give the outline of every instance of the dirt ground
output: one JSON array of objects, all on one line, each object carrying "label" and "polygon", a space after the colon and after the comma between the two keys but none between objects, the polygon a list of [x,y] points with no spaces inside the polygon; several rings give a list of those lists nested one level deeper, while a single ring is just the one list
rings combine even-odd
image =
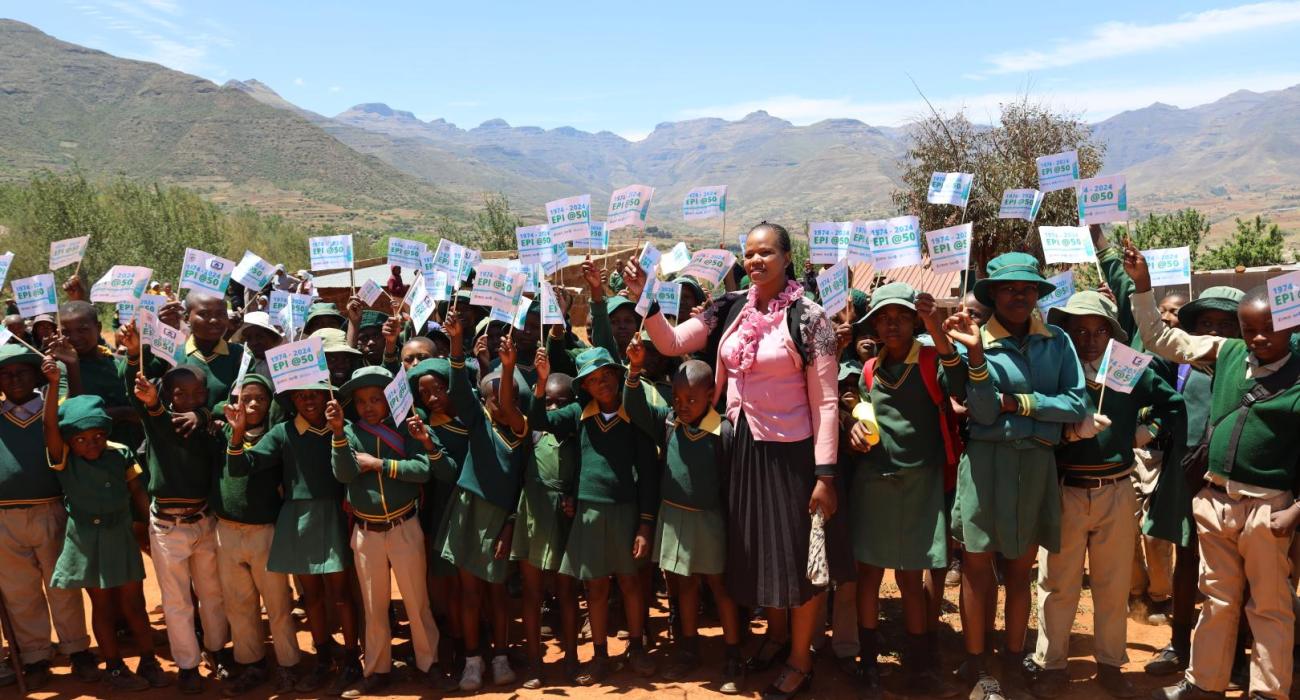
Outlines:
[{"label": "dirt ground", "polygon": [[[611,677],[607,685],[590,688],[555,686],[537,690],[486,688],[476,696],[489,699],[622,697],[629,700],[639,698],[722,697],[714,691],[723,653],[721,630],[713,620],[705,619],[702,624],[714,625],[701,630],[705,663],[696,683],[647,682],[625,670]],[[1090,593],[1085,589],[1074,627],[1069,672],[1072,680],[1065,698],[1107,698],[1092,679],[1096,667],[1090,656],[1092,612]],[[892,693],[902,691],[897,655],[903,637],[899,594],[888,575],[884,584],[881,629],[885,637],[882,660],[885,686]],[[1169,628],[1129,621],[1128,648],[1131,661],[1124,669],[1144,694],[1172,680],[1147,677],[1140,668],[1169,638]],[[828,643],[817,656],[813,688],[804,698],[855,698],[854,680],[838,668]],[[29,696],[43,700],[64,700],[83,697],[100,698],[111,696],[104,684],[86,685],[70,677],[66,658],[55,661],[55,678],[46,688]],[[958,588],[948,588],[946,594],[941,639],[945,671],[951,671],[961,654],[960,621],[956,605]],[[176,671],[166,656],[165,634],[158,612],[159,595],[151,565],[147,565],[146,598],[165,670]],[[662,667],[671,647],[668,637],[666,612],[662,598],[653,613],[652,629],[661,641],[654,653]],[[421,682],[411,679],[395,683],[388,698],[432,697],[436,694]],[[776,668],[747,677],[743,697],[756,697],[777,673]],[[180,697],[174,686],[129,696],[144,700]],[[218,683],[205,678],[204,698],[222,697]],[[399,631],[395,659],[409,654],[409,643]],[[305,651],[311,649],[308,631],[300,624],[299,641]],[[625,643],[613,638],[608,644],[611,655],[621,653]],[[557,645],[549,643],[548,663],[561,658]],[[19,697],[15,686],[0,689],[0,698]],[[271,691],[263,689],[241,697],[271,698]],[[583,661],[590,655],[590,644],[579,647]],[[1012,698],[1031,698],[1024,690],[1010,693]],[[760,622],[750,628],[755,638],[763,630]],[[511,633],[514,638],[523,637],[517,623]],[[752,639],[744,651],[750,652],[758,640]],[[128,656],[128,665],[134,667],[135,659]],[[994,643],[1001,645],[1000,633]]]}]

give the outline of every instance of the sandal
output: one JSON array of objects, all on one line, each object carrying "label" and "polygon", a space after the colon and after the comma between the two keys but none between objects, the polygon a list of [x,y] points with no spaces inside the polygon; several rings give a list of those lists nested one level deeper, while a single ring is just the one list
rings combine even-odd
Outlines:
[{"label": "sandal", "polygon": [[[778,644],[765,634],[754,654],[745,661],[746,669],[750,672],[761,672],[770,668],[778,657],[786,657],[790,651],[790,642],[787,640]],[[769,657],[763,654],[770,647],[775,649]]]},{"label": "sandal", "polygon": [[[762,700],[791,700],[796,697],[802,692],[810,689],[813,677],[813,670],[803,672],[786,663],[777,677],[763,692],[761,696]],[[798,683],[789,690],[783,690],[782,686],[786,684],[787,678],[793,674],[799,677]]]}]

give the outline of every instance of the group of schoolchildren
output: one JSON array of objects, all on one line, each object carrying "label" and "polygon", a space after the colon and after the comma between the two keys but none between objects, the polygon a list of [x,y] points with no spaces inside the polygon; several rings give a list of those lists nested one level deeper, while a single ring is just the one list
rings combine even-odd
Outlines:
[{"label": "group of schoolchildren", "polygon": [[[132,323],[119,329],[120,356],[102,343],[96,309],[84,300],[65,303],[40,355],[14,342],[0,348],[0,580],[29,689],[49,681],[53,629],[77,679],[131,691],[176,684],[182,693],[202,692],[201,664],[234,696],[269,683],[278,692],[383,695],[393,679],[393,620],[406,618],[411,666],[438,692],[474,692],[487,685],[597,684],[625,666],[642,677],[710,681],[721,693],[742,693],[744,675],[772,663],[784,639],[776,619],[750,659],[741,655],[750,616],[728,595],[724,488],[733,427],[714,405],[715,370],[701,359],[666,357],[656,350],[630,300],[589,261],[582,266],[589,300],[589,345],[565,325],[542,326],[534,303],[519,331],[489,319],[462,291],[422,330],[401,314],[317,303],[302,330],[322,341],[331,381],[277,392],[264,354],[285,339],[266,313],[248,306],[237,328],[221,298],[194,293],[159,314],[189,328],[185,356],[173,367],[152,355]],[[1222,697],[1242,638],[1248,639],[1251,697],[1288,697],[1295,631],[1291,546],[1300,449],[1300,363],[1289,331],[1273,331],[1264,294],[1214,287],[1193,302],[1177,294],[1155,301],[1143,258],[1131,245],[1109,246],[1095,229],[1105,285],[1044,313],[1036,302],[1052,290],[1033,255],[1011,252],[993,259],[956,314],[939,311],[932,297],[897,282],[876,285],[839,315],[840,475],[847,499],[827,525],[828,555],[857,563],[830,569],[849,596],[835,596],[836,618],[856,608],[857,689],[867,700],[882,697],[879,592],[887,569],[901,591],[903,692],[948,698],[975,687],[985,697],[1001,697],[1006,682],[1048,699],[1065,691],[1071,632],[1084,586],[1091,588],[1097,681],[1114,698],[1137,694],[1124,673],[1130,580],[1142,532],[1177,546],[1171,641],[1148,670],[1186,676],[1156,695],[1174,700]],[[940,673],[938,633],[944,573],[960,557],[963,655],[954,680]],[[1158,356],[1129,392],[1105,388],[1103,358],[1111,340]],[[157,662],[142,589],[144,551],[153,561],[176,679]],[[660,570],[671,596],[673,646],[662,664],[647,624]],[[725,647],[718,671],[706,674],[698,636],[705,599],[722,624]],[[558,608],[559,675],[543,674],[543,610]],[[1134,485],[1135,451],[1148,460],[1157,445],[1165,457],[1145,505]],[[1001,674],[989,665],[998,580],[1006,584]],[[416,409],[393,416],[384,392],[400,369],[407,375]],[[506,583],[515,576],[522,592],[522,655],[510,653],[515,608]],[[710,300],[700,283],[683,277],[682,320]],[[610,656],[611,603],[621,603],[627,652]],[[296,638],[294,606],[303,608],[316,659],[305,662]],[[585,597],[593,650],[579,664],[580,594]],[[1027,647],[1032,584],[1038,588],[1038,642]],[[87,590],[99,659],[90,651],[80,589]],[[133,671],[123,661],[122,630],[140,657]],[[404,613],[391,605],[395,580]]]}]

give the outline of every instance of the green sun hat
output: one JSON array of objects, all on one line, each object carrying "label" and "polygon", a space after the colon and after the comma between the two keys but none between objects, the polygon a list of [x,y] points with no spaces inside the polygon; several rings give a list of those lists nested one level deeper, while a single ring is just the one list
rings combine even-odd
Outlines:
[{"label": "green sun hat", "polygon": [[321,318],[336,318],[341,322],[345,324],[347,319],[339,311],[336,304],[329,302],[314,302],[309,308],[308,313],[304,322],[304,327],[308,326],[315,320]]},{"label": "green sun hat", "polygon": [[106,405],[102,397],[97,395],[83,394],[66,399],[58,407],[58,425],[61,434],[65,439],[82,432],[95,429],[112,430],[112,420],[106,412]]},{"label": "green sun hat", "polygon": [[419,362],[410,369],[407,374],[413,396],[418,396],[418,385],[421,378],[428,375],[434,375],[442,378],[445,383],[449,384],[451,375],[451,364],[447,358],[431,358]]},{"label": "green sun hat", "polygon": [[250,373],[245,375],[242,381],[236,388],[238,389],[251,384],[257,384],[265,388],[269,394],[274,395],[274,388],[270,379],[262,374]]},{"label": "green sun hat", "polygon": [[902,282],[894,282],[882,286],[874,290],[870,297],[870,305],[865,314],[861,315],[856,323],[860,324],[865,323],[878,311],[890,305],[900,306],[915,311],[915,303],[918,293],[909,285]]},{"label": "green sun hat", "polygon": [[626,306],[635,312],[636,302],[624,296],[619,295],[615,295],[606,298],[605,302],[606,306],[607,315],[611,317],[615,311]]},{"label": "green sun hat", "polygon": [[578,369],[574,381],[578,381],[605,367],[612,367],[619,370],[624,370],[623,366],[614,360],[608,351],[602,347],[595,347],[584,350],[575,359]]},{"label": "green sun hat", "polygon": [[348,345],[346,338],[347,336],[346,332],[340,329],[328,328],[323,328],[313,332],[309,337],[320,338],[322,342],[322,351],[328,354],[333,352],[359,355],[363,354],[358,350]]},{"label": "green sun hat", "polygon": [[988,277],[978,280],[974,286],[973,293],[979,302],[990,308],[994,307],[992,296],[992,286],[1004,282],[1036,282],[1040,297],[1045,296],[1055,290],[1056,286],[1042,276],[1037,258],[1026,253],[1011,252],[997,256],[986,265]]},{"label": "green sun hat", "polygon": [[389,315],[380,311],[368,309],[362,311],[358,326],[358,330],[362,330],[374,327],[382,328],[383,324],[388,320]]},{"label": "green sun hat", "polygon": [[49,382],[39,370],[43,361],[42,356],[21,345],[12,343],[0,346],[0,367],[17,364],[29,364],[36,370],[38,378],[37,386],[44,386]]},{"label": "green sun hat", "polygon": [[688,287],[692,289],[697,298],[702,302],[706,301],[710,298],[704,291],[700,283],[693,277],[688,275],[678,277],[673,280],[680,283],[683,289]]},{"label": "green sun hat", "polygon": [[357,369],[350,378],[339,390],[340,399],[345,402],[351,399],[353,392],[360,388],[371,387],[383,388],[392,382],[393,376],[391,372],[382,366],[372,366]]},{"label": "green sun hat", "polygon": [[1067,316],[1099,316],[1104,318],[1110,328],[1111,337],[1119,343],[1128,343],[1129,337],[1118,322],[1118,308],[1111,299],[1095,291],[1078,291],[1070,297],[1064,306],[1050,308],[1046,320],[1051,324],[1064,327]]},{"label": "green sun hat", "polygon": [[1180,327],[1185,330],[1189,330],[1195,327],[1197,317],[1203,312],[1213,310],[1236,314],[1241,301],[1245,295],[1242,290],[1229,286],[1216,286],[1205,289],[1196,300],[1186,303],[1178,310],[1177,315]]}]

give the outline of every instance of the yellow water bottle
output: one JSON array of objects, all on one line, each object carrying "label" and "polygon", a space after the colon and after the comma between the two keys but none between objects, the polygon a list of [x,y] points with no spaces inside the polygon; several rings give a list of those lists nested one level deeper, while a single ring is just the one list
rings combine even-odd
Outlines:
[{"label": "yellow water bottle", "polygon": [[879,443],[880,438],[879,429],[873,404],[868,401],[861,401],[856,405],[851,414],[853,418],[864,425],[866,430],[866,438],[869,445],[875,445]]}]

